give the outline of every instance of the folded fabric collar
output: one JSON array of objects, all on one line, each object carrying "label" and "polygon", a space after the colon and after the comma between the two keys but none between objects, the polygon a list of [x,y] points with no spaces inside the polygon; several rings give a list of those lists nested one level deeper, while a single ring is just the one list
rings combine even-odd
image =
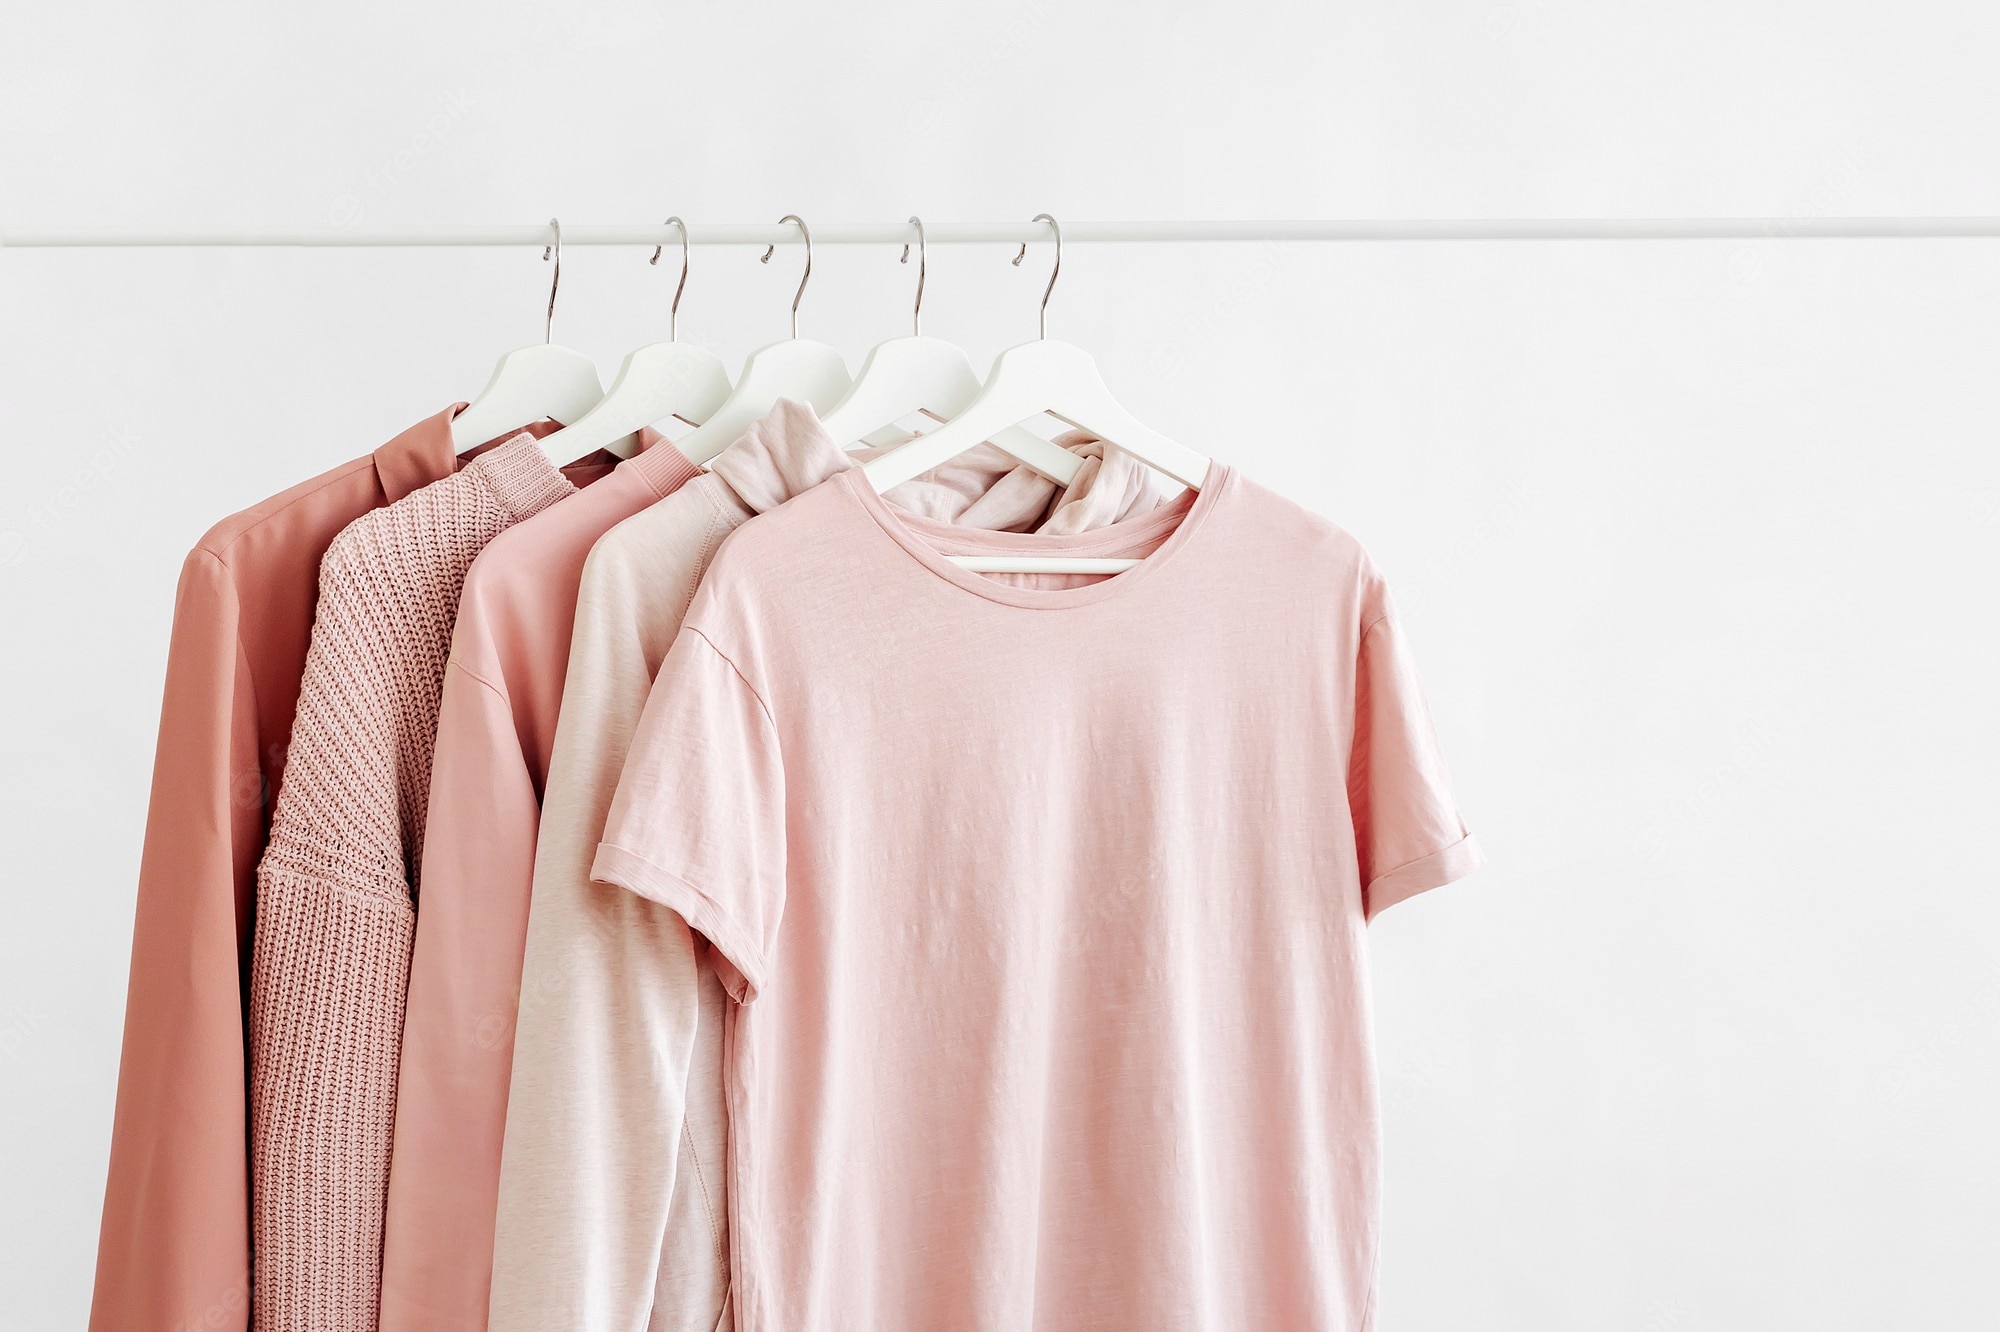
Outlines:
[{"label": "folded fabric collar", "polygon": [[[1059,436],[1055,442],[1085,458],[1083,469],[1065,486],[1035,472],[991,444],[980,445],[889,491],[885,497],[905,511],[927,518],[992,531],[1076,533],[1152,510],[1167,499],[1156,473],[1130,454],[1078,430]],[[849,454],[833,443],[810,405],[783,399],[709,465],[753,513],[767,511],[812,487],[889,450],[871,449]]]}]

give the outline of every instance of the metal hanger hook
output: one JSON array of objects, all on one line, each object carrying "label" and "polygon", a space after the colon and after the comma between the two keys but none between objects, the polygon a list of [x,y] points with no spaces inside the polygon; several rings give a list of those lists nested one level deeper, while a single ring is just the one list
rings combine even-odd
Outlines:
[{"label": "metal hanger hook", "polygon": [[[1055,262],[1041,300],[1039,319],[1039,337],[1045,340],[1047,336],[1047,311],[1050,298],[1059,275],[1062,257],[1062,238],[1059,224],[1053,216],[1047,213],[1036,214],[1035,222],[1047,222],[1054,234],[1055,250]],[[1020,267],[1027,255],[1027,242],[1023,242],[1019,251],[1012,261],[1013,266]]]},{"label": "metal hanger hook", "polygon": [[[678,342],[678,308],[687,283],[689,270],[689,239],[686,224],[679,216],[666,218],[666,224],[677,228],[680,236],[682,255],[682,268],[670,310],[670,341]],[[664,249],[663,244],[657,247],[648,262],[656,266]]]},{"label": "metal hanger hook", "polygon": [[561,235],[559,219],[552,217],[549,224],[553,232],[552,245],[545,246],[544,261],[549,261],[553,256],[554,266],[549,299],[545,320],[545,343],[552,343],[552,325],[560,279],[561,249]]},{"label": "metal hanger hook", "polygon": [[[798,215],[788,214],[780,219],[780,224],[790,222],[798,227],[804,240],[806,255],[805,264],[800,283],[791,305],[792,337],[795,341],[799,336],[798,310],[812,270],[812,242],[806,223]],[[760,263],[769,263],[775,251],[775,242],[765,252],[760,258]]]},{"label": "metal hanger hook", "polygon": [[[917,230],[917,244],[919,255],[919,273],[913,305],[913,336],[921,336],[921,311],[927,275],[927,241],[923,223],[919,217],[913,215],[908,220]],[[910,245],[905,243],[898,263],[907,264],[910,254]]]}]

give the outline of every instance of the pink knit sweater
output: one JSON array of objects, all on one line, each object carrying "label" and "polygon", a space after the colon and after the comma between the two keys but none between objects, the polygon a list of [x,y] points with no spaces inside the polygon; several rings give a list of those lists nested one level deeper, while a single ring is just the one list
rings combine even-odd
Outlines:
[{"label": "pink knit sweater", "polygon": [[254,1325],[261,1332],[366,1332],[376,1327],[382,1233],[399,1055],[431,760],[441,687],[463,578],[473,559],[493,536],[574,489],[527,435],[481,454],[461,470],[355,521],[338,535],[321,563],[319,602],[269,844],[259,869],[250,997],[250,1107]]}]

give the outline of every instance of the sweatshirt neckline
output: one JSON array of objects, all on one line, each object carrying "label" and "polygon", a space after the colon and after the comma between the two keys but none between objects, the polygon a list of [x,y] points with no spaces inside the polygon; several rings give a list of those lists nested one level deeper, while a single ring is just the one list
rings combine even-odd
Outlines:
[{"label": "sweatshirt neckline", "polygon": [[853,465],[827,435],[811,405],[780,398],[771,411],[752,424],[738,439],[708,463],[708,468],[751,513],[765,513]]},{"label": "sweatshirt neckline", "polygon": [[652,491],[656,498],[664,498],[701,474],[702,470],[687,458],[663,435],[648,428],[643,434],[652,436],[644,441],[640,452],[619,464],[618,469],[638,478]]},{"label": "sweatshirt neckline", "polygon": [[[858,467],[831,480],[919,565],[942,580],[986,600],[1029,609],[1058,609],[1092,604],[1124,594],[1171,563],[1185,549],[1234,483],[1234,470],[1213,462],[1202,487],[1147,512],[1084,532],[1061,535],[992,531],[968,528],[901,511],[882,497]],[[1003,582],[956,565],[950,555],[1119,557],[1157,541],[1135,567],[1092,583],[1065,588],[1034,588]]]}]

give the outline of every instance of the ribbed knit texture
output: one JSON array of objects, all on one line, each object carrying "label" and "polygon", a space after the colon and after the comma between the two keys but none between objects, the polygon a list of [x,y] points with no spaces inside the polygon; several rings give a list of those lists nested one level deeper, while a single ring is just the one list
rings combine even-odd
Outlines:
[{"label": "ribbed knit texture", "polygon": [[497,534],[573,490],[531,437],[519,436],[480,456],[461,470],[347,526],[321,563],[319,601],[281,790],[259,875],[250,998],[250,1095],[254,1326],[261,1332],[372,1332],[377,1322],[383,1221],[405,997],[439,699],[462,582],[473,557]]}]

